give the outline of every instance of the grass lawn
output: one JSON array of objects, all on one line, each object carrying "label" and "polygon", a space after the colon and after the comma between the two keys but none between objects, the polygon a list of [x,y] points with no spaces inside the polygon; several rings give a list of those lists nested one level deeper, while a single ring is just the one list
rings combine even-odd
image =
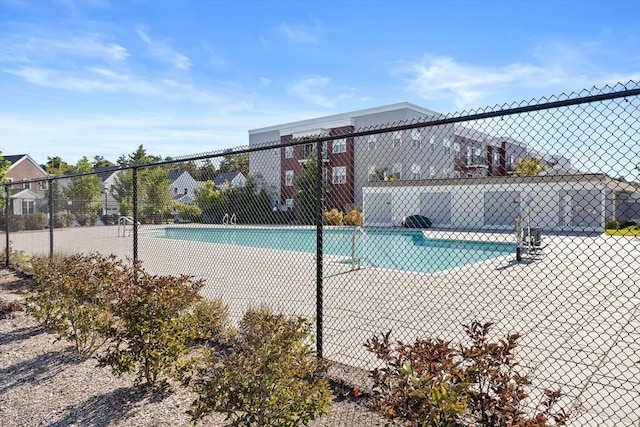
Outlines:
[{"label": "grass lawn", "polygon": [[610,235],[621,236],[636,237],[640,237],[640,228],[635,228],[634,226],[630,226],[628,227],[617,229],[607,229],[605,230],[605,234]]}]

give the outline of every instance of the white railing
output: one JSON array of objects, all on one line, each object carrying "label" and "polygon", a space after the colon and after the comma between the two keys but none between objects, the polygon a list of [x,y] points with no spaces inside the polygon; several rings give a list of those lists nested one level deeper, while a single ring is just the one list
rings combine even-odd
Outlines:
[{"label": "white railing", "polygon": [[223,218],[222,223],[224,225],[234,225],[234,227],[237,223],[237,218],[235,213],[230,216],[228,213],[226,213]]}]

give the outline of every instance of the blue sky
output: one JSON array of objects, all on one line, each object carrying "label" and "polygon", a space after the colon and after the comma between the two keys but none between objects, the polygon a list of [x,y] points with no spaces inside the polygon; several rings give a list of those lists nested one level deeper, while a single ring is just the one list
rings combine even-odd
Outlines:
[{"label": "blue sky", "polygon": [[405,101],[445,113],[525,100],[630,80],[640,81],[640,0],[420,1],[372,1],[60,0],[0,0],[0,149],[5,155],[28,153],[41,164],[50,156],[59,156],[71,164],[83,156],[101,155],[113,161],[143,145],[150,154],[177,157],[248,144],[248,129]]}]

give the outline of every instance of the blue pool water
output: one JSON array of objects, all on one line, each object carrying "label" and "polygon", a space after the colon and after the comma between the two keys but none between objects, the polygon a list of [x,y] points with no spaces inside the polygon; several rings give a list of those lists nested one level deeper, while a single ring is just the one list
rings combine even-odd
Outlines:
[{"label": "blue pool water", "polygon": [[[352,251],[355,247],[355,256],[363,260],[363,266],[418,272],[435,272],[487,260],[514,253],[516,245],[508,243],[434,239],[426,238],[420,230],[368,230],[363,232],[358,229],[324,229],[323,234],[323,250],[325,254],[345,257],[345,261],[351,258]],[[168,227],[163,230],[151,232],[148,236],[163,238],[283,250],[310,253],[316,253],[316,229],[272,228],[246,228],[242,227],[224,228]]]}]

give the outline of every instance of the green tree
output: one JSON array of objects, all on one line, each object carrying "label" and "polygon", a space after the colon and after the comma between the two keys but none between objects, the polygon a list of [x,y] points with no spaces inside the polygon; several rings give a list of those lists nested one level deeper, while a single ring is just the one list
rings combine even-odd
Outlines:
[{"label": "green tree", "polygon": [[196,194],[195,203],[201,209],[202,213],[203,222],[208,223],[213,223],[217,220],[221,220],[224,214],[227,210],[227,200],[221,191],[216,188],[214,182],[208,179]]},{"label": "green tree", "polygon": [[542,164],[542,159],[539,157],[531,157],[525,156],[513,164],[513,176],[536,176],[547,169],[546,165]]},{"label": "green tree", "polygon": [[[0,151],[0,184],[5,183],[7,179],[6,175],[11,164],[12,163],[2,157],[2,151]],[[4,188],[0,193],[0,212],[4,211]]]},{"label": "green tree", "polygon": [[97,155],[93,157],[93,161],[92,163],[94,168],[114,167],[115,165],[114,163],[106,159],[103,156]]},{"label": "green tree", "polygon": [[[70,209],[80,224],[81,225],[93,225],[98,216],[100,206],[97,202],[101,194],[101,179],[95,174],[72,177],[65,191],[65,196],[72,201]],[[80,173],[91,172],[93,167],[85,155],[77,164],[75,168],[75,172]]]},{"label": "green tree", "polygon": [[[317,173],[316,154],[314,150],[306,160],[303,172],[294,182],[294,186],[296,193],[294,196],[294,203],[297,216],[300,223],[305,224],[315,224],[316,190],[316,177]],[[320,191],[326,192],[325,185]]]},{"label": "green tree", "polygon": [[247,177],[249,174],[249,153],[239,154],[232,154],[232,150],[226,150],[226,154],[222,159],[220,163],[219,170],[221,172],[240,172]]},{"label": "green tree", "polygon": [[46,172],[51,175],[62,175],[74,172],[74,167],[63,160],[58,156],[53,157],[47,157],[47,163],[42,167]]},{"label": "green tree", "polygon": [[164,213],[170,210],[172,201],[171,198],[170,183],[167,177],[167,169],[160,167],[141,170],[139,187],[140,186],[145,196],[143,199],[144,204],[143,215],[148,216],[159,211]]}]

